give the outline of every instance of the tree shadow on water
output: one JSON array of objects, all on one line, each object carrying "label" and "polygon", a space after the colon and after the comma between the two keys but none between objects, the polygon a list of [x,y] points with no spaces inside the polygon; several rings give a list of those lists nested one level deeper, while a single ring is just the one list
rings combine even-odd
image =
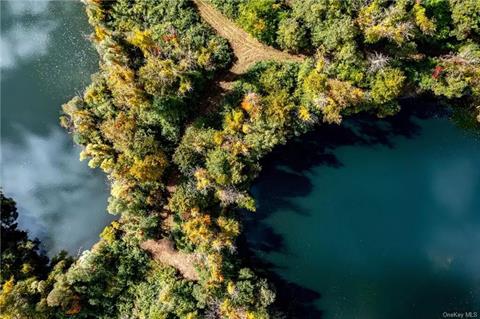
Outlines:
[{"label": "tree shadow on water", "polygon": [[[278,311],[288,319],[321,319],[324,313],[315,306],[315,302],[321,298],[321,294],[311,289],[299,285],[293,282],[287,280],[278,274],[282,272],[282,268],[258,256],[252,248],[251,241],[246,238],[251,234],[242,233],[238,241],[239,254],[249,267],[255,269],[256,273],[262,277],[268,279],[271,284],[275,287],[276,297],[273,307],[274,311]],[[268,237],[272,247],[276,245],[282,245],[282,237],[271,230],[266,229],[267,233],[262,235]]]},{"label": "tree shadow on water", "polygon": [[[362,114],[346,118],[341,125],[323,125],[306,134],[296,138],[284,145],[278,147],[265,158],[262,163],[264,169],[259,179],[259,181],[275,175],[275,171],[280,167],[287,168],[288,171],[301,175],[312,168],[322,165],[338,168],[344,166],[335,155],[335,149],[344,146],[353,146],[376,147],[381,146],[395,148],[394,138],[398,137],[413,138],[420,134],[421,128],[416,120],[447,116],[447,111],[439,108],[438,104],[426,101],[420,101],[404,100],[402,104],[402,111],[397,115],[381,119],[371,115]],[[417,106],[421,102],[421,107]]]},{"label": "tree shadow on water", "polygon": [[254,217],[255,221],[263,220],[279,209],[288,210],[307,217],[311,213],[292,202],[291,199],[297,197],[306,197],[312,190],[313,186],[307,174],[314,168],[325,166],[336,168],[340,168],[344,166],[335,153],[338,148],[348,146],[369,147],[373,148],[380,147],[395,148],[395,139],[401,137],[409,139],[414,138],[421,133],[421,127],[417,121],[446,116],[448,111],[439,107],[436,102],[409,99],[402,101],[402,111],[397,115],[382,119],[370,115],[364,114],[353,116],[347,119],[340,125],[324,125],[300,137],[295,138],[285,145],[279,146],[263,159],[262,164],[263,169],[252,188],[252,192],[257,202],[257,211]]},{"label": "tree shadow on water", "polygon": [[315,304],[322,296],[319,292],[300,286],[281,277],[282,269],[261,257],[261,255],[272,253],[292,255],[287,249],[283,236],[267,223],[265,220],[280,210],[306,216],[310,214],[308,210],[296,204],[292,199],[307,196],[312,190],[313,186],[308,174],[312,169],[323,165],[339,169],[344,165],[334,152],[340,147],[347,146],[395,148],[395,138],[401,137],[410,139],[419,135],[422,129],[417,120],[446,116],[446,111],[439,108],[438,103],[416,99],[402,101],[402,111],[394,117],[382,119],[369,115],[358,115],[345,120],[342,125],[324,125],[313,131],[291,141],[286,145],[278,147],[262,161],[263,170],[252,188],[252,192],[257,202],[257,213],[246,215],[244,222],[245,230],[239,241],[239,251],[249,265],[273,283],[277,291],[276,305],[289,318],[323,318],[323,311],[317,308]]}]

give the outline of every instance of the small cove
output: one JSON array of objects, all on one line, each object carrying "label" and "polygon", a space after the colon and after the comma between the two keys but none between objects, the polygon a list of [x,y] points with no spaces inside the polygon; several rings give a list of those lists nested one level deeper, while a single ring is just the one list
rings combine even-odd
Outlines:
[{"label": "small cove", "polygon": [[265,159],[262,172],[252,189],[258,205],[257,212],[247,218],[245,239],[254,265],[268,269],[267,273],[277,284],[280,301],[290,312],[290,317],[337,319],[363,318],[367,319],[402,318],[442,318],[442,314],[449,311],[478,312],[480,305],[480,258],[476,250],[480,244],[480,143],[478,137],[455,126],[446,116],[435,111],[436,107],[424,101],[407,101],[401,114],[392,118],[380,120],[364,116],[346,120],[342,126],[326,126],[277,149]]}]

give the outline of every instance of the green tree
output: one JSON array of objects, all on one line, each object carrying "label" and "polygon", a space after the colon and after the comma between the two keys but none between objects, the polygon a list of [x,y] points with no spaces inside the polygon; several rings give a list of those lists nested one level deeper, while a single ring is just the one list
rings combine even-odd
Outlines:
[{"label": "green tree", "polygon": [[279,46],[283,49],[294,52],[299,52],[307,48],[308,44],[308,41],[305,27],[303,26],[302,22],[295,18],[285,18],[280,21],[278,28],[277,35],[277,42]]},{"label": "green tree", "polygon": [[406,78],[404,74],[400,69],[396,68],[392,68],[388,67],[381,70],[375,75],[372,85],[371,97],[374,102],[380,104],[389,102],[398,97],[402,91],[404,86],[404,82]]},{"label": "green tree", "polygon": [[248,0],[241,4],[240,3],[238,21],[245,30],[262,41],[269,44],[274,44],[276,39],[276,31],[278,23],[280,19],[279,14],[281,11],[281,4],[276,0]]},{"label": "green tree", "polygon": [[28,238],[28,233],[19,229],[17,223],[18,213],[15,201],[5,196],[0,189],[1,215],[1,240],[0,244],[1,258],[0,284],[4,284],[8,280],[12,278],[17,281],[31,277],[45,277],[49,269],[48,265],[49,260],[40,249],[40,241],[37,239],[32,240]]},{"label": "green tree", "polygon": [[454,32],[458,39],[464,40],[471,36],[477,38],[477,41],[480,34],[480,2],[476,0],[449,0],[452,14],[452,18],[455,28]]}]

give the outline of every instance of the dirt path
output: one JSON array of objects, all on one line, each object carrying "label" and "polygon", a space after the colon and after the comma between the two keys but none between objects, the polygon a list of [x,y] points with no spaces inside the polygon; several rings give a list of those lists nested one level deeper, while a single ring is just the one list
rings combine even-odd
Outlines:
[{"label": "dirt path", "polygon": [[292,61],[301,62],[305,56],[289,54],[275,49],[261,43],[253,37],[243,30],[204,0],[193,0],[197,7],[202,18],[217,31],[218,34],[228,40],[233,50],[237,60],[230,71],[235,74],[242,74],[251,66],[255,63],[263,60]]},{"label": "dirt path", "polygon": [[157,241],[153,240],[148,240],[140,244],[141,248],[151,253],[153,258],[161,263],[169,265],[177,269],[186,279],[198,281],[199,277],[197,272],[195,269],[194,264],[197,262],[196,258],[193,254],[189,254],[175,250],[173,243],[169,240],[165,238]]}]

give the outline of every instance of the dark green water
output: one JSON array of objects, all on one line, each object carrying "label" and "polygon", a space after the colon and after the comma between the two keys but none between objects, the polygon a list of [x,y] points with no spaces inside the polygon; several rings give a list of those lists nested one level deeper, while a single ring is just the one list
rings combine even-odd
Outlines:
[{"label": "dark green water", "polygon": [[105,211],[107,196],[109,188],[102,174],[89,169],[85,163],[78,160],[79,149],[74,146],[70,138],[59,125],[58,119],[62,105],[89,83],[90,75],[98,68],[97,55],[85,37],[91,32],[80,1],[1,1],[0,67],[1,71],[1,184],[6,194],[17,201],[20,214],[20,226],[29,230],[31,234],[40,238],[49,254],[65,249],[74,254],[79,250],[88,248],[97,241],[99,232],[111,218]]},{"label": "dark green water", "polygon": [[[337,319],[418,319],[443,318],[446,312],[480,312],[480,139],[454,126],[446,117],[421,111],[415,114],[408,110],[391,120],[375,121],[366,118],[347,121],[344,127],[330,127],[319,130],[287,146],[278,149],[264,161],[264,170],[253,188],[259,207],[247,224],[247,241],[261,267],[266,267],[277,284],[282,305],[290,311],[289,317]],[[417,102],[412,105],[418,109],[425,109],[424,102]]]}]

